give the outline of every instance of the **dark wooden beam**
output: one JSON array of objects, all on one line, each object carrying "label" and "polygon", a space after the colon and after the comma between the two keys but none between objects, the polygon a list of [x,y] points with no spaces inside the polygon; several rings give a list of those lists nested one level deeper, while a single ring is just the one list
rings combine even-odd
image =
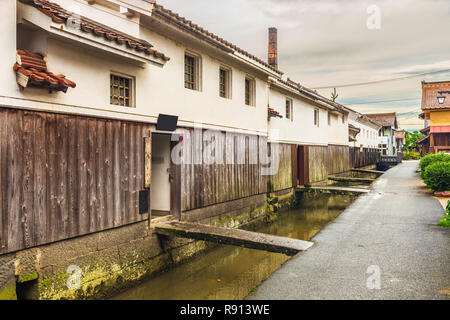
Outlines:
[{"label": "dark wooden beam", "polygon": [[329,176],[328,179],[333,181],[344,182],[350,182],[365,183],[369,183],[369,184],[375,181],[377,179],[360,178],[342,177],[333,176]]},{"label": "dark wooden beam", "polygon": [[365,189],[353,187],[347,187],[325,186],[319,186],[303,187],[301,186],[296,188],[296,191],[305,192],[320,192],[324,193],[343,194],[349,194],[351,195],[356,194],[369,193],[371,189]]},{"label": "dark wooden beam", "polygon": [[372,174],[377,174],[381,175],[385,173],[384,171],[373,170],[361,169],[351,169],[351,171],[356,172]]},{"label": "dark wooden beam", "polygon": [[313,245],[312,242],[253,232],[244,230],[227,228],[175,221],[169,221],[155,225],[155,232],[162,235],[174,237],[179,237],[213,242],[228,245],[232,245],[278,253],[282,253],[291,256],[301,251],[305,251]]}]

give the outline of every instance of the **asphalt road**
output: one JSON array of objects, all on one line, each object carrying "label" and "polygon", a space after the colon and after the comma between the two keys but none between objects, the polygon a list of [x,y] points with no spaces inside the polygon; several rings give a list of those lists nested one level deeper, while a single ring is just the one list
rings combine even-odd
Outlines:
[{"label": "asphalt road", "polygon": [[316,244],[307,251],[296,255],[275,272],[250,295],[247,299],[334,299],[450,299],[450,229],[435,226],[445,213],[439,202],[432,197],[416,173],[418,161],[402,163],[391,169],[376,181],[370,193],[362,195],[335,220],[329,224],[311,240]]}]

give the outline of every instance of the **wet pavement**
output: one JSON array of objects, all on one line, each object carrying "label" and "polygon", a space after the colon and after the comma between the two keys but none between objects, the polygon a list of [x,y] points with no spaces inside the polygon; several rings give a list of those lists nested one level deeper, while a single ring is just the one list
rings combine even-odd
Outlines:
[{"label": "wet pavement", "polygon": [[275,272],[250,295],[248,299],[450,299],[450,229],[435,226],[445,213],[438,201],[434,199],[421,181],[416,171],[418,167],[418,161],[407,161],[389,170],[374,183],[372,191],[361,196],[336,219],[319,232],[312,240],[316,244],[307,251],[296,255]]}]

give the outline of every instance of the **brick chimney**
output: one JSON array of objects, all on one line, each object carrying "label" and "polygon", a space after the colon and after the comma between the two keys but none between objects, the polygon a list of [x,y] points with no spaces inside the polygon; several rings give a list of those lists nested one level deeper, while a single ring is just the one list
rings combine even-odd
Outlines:
[{"label": "brick chimney", "polygon": [[269,34],[268,55],[268,64],[274,68],[278,69],[278,62],[277,41],[277,28],[269,28]]}]

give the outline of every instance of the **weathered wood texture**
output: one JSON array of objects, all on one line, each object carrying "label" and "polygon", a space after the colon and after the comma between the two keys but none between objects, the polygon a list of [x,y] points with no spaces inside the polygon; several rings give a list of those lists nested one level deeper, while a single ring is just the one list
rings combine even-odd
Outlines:
[{"label": "weathered wood texture", "polygon": [[124,225],[145,219],[145,215],[139,215],[139,192],[144,186],[144,136],[148,136],[150,129],[149,125],[120,121],[105,120],[86,117],[33,112],[2,108],[0,112],[0,180],[1,184],[0,201],[0,254],[31,247]]},{"label": "weathered wood texture", "polygon": [[287,255],[294,255],[300,251],[304,251],[311,247],[313,243],[308,241],[276,236],[267,234],[263,234],[244,230],[210,226],[183,222],[172,221],[170,222],[165,222],[155,225],[155,229],[156,233],[168,236],[180,237],[199,240],[209,241],[228,245],[241,246],[254,249],[262,250],[279,253],[283,253]]},{"label": "weathered wood texture", "polygon": [[349,148],[349,153],[350,167],[353,168],[359,168],[371,165],[375,165],[377,161],[377,155],[380,153],[375,149],[370,149],[364,148],[361,152],[360,148],[352,147]]},{"label": "weathered wood texture", "polygon": [[[267,147],[267,137],[252,135],[248,136],[239,134],[227,135],[223,132],[214,132],[212,138],[206,138],[205,131],[194,131],[190,129],[182,129],[183,138],[181,178],[182,190],[181,194],[182,200],[182,212],[187,211],[261,194],[267,191],[267,176],[262,175],[262,169],[263,165],[260,160],[259,150]],[[212,142],[216,147],[210,147]]]},{"label": "weathered wood texture", "polygon": [[316,182],[326,180],[330,174],[342,173],[350,170],[349,163],[349,148],[346,146],[340,146],[331,145],[327,146],[308,146],[309,154],[309,182]]},{"label": "weathered wood texture", "polygon": [[290,144],[280,144],[274,150],[278,150],[278,169],[274,174],[269,177],[270,185],[270,192],[282,190],[293,187],[292,161],[292,148]]}]

